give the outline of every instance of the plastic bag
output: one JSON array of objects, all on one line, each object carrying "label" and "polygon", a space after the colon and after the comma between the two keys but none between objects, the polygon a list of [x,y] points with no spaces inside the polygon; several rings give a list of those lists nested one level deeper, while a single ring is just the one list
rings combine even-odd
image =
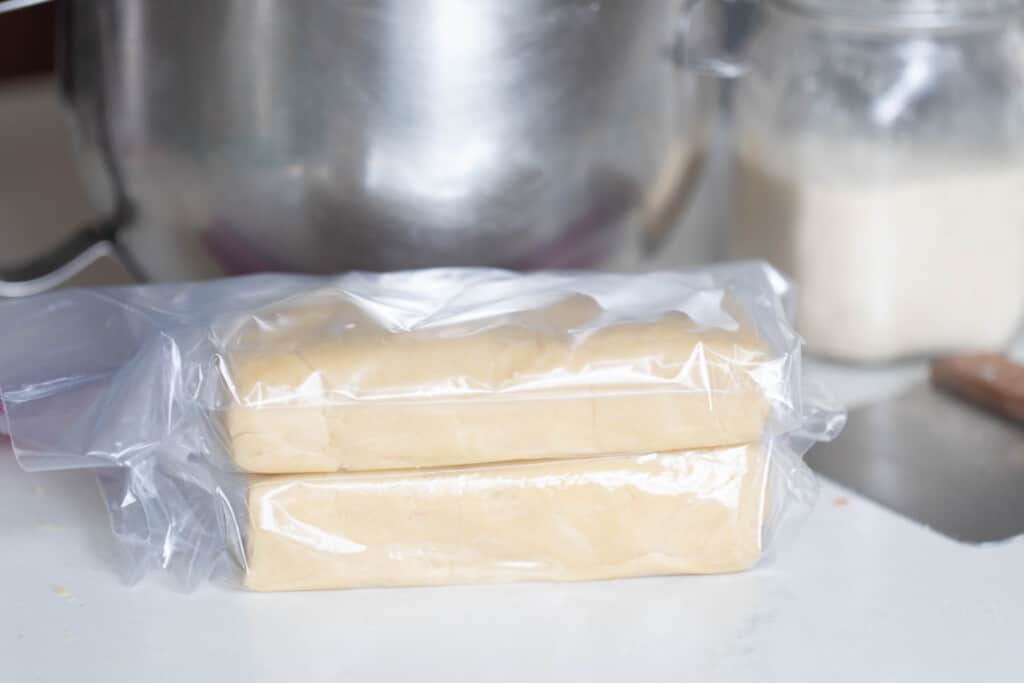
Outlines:
[{"label": "plastic bag", "polygon": [[736,264],[683,273],[628,275],[573,273],[515,274],[498,270],[448,269],[385,274],[355,273],[332,279],[266,275],[195,284],[66,291],[0,304],[0,401],[17,459],[26,470],[95,467],[131,580],[157,569],[189,588],[217,574],[259,590],[451,583],[533,579],[562,580],[742,570],[755,564],[790,512],[807,507],[815,486],[800,457],[814,440],[833,437],[842,426],[843,412],[801,395],[800,341],[787,320],[789,285],[763,264]]}]

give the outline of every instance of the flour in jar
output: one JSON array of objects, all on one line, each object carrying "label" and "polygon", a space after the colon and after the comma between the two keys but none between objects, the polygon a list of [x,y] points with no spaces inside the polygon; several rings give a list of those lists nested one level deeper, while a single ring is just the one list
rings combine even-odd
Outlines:
[{"label": "flour in jar", "polygon": [[[966,163],[941,166],[903,160],[892,164],[881,149],[818,147],[810,164],[806,156],[771,154],[772,163],[764,153],[740,153],[737,158],[735,255],[745,258],[766,258],[796,279],[800,293],[798,328],[813,351],[832,358],[863,362],[957,350],[1003,348],[1019,327],[1024,309],[1024,163]],[[851,167],[862,169],[863,173],[846,173]]]}]

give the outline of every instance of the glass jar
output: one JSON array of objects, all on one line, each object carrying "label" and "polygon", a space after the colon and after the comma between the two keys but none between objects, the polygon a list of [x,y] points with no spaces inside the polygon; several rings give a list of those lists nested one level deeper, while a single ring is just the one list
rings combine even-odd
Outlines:
[{"label": "glass jar", "polygon": [[968,349],[998,349],[1009,342],[1024,316],[1024,1],[1015,0],[768,0],[747,51],[748,75],[738,84],[735,103],[735,228],[732,243],[736,257],[768,259],[796,279],[801,293],[798,326],[813,352],[858,363]]}]

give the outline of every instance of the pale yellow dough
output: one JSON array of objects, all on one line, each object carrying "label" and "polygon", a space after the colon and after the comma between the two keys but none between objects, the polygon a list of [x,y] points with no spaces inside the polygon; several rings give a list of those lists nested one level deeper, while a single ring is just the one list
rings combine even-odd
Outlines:
[{"label": "pale yellow dough", "polygon": [[508,314],[495,319],[394,334],[380,327],[352,303],[335,299],[300,305],[265,315],[236,333],[235,345],[221,363],[228,397],[221,422],[227,449],[241,469],[255,473],[301,473],[413,468],[624,453],[664,452],[750,442],[761,437],[768,409],[764,390],[756,381],[771,359],[753,326],[741,320],[737,330],[701,329],[683,314],[669,313],[659,320],[602,326],[595,323],[603,312],[593,299],[577,295],[542,309]]},{"label": "pale yellow dough", "polygon": [[759,445],[663,455],[619,456],[420,471],[257,477],[248,490],[249,516],[245,586],[253,590],[268,591],[451,584],[529,580],[573,581],[652,575],[731,572],[750,568],[760,557],[768,460]]}]

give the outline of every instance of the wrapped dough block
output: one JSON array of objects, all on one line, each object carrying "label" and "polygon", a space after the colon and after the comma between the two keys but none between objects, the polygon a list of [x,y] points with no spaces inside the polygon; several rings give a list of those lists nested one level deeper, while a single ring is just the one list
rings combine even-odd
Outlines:
[{"label": "wrapped dough block", "polygon": [[264,591],[451,584],[535,580],[568,581],[673,574],[732,572],[751,568],[760,558],[769,460],[760,446],[736,447],[662,455],[619,456],[416,471],[258,477],[249,485],[246,588]]},{"label": "wrapped dough block", "polygon": [[61,291],[0,304],[0,421],[19,463],[28,470],[99,468],[101,490],[130,576],[154,573],[188,591],[237,564],[239,583],[259,591],[524,580],[575,580],[747,569],[808,507],[815,483],[801,458],[813,442],[835,438],[845,414],[801,388],[801,341],[790,324],[794,287],[764,263],[714,265],[691,272],[604,273],[448,268],[389,273],[349,273],[331,278],[267,274],[205,282]]},{"label": "wrapped dough block", "polygon": [[759,381],[772,358],[754,326],[736,313],[721,326],[700,324],[681,312],[669,310],[647,320],[622,320],[610,314],[591,297],[575,294],[540,308],[443,324],[420,324],[408,330],[385,325],[344,297],[314,297],[252,316],[234,335],[220,365],[228,395],[221,423],[228,450],[240,468],[252,473],[302,473],[434,467],[618,453],[666,452],[758,441],[763,432],[769,405]]}]

